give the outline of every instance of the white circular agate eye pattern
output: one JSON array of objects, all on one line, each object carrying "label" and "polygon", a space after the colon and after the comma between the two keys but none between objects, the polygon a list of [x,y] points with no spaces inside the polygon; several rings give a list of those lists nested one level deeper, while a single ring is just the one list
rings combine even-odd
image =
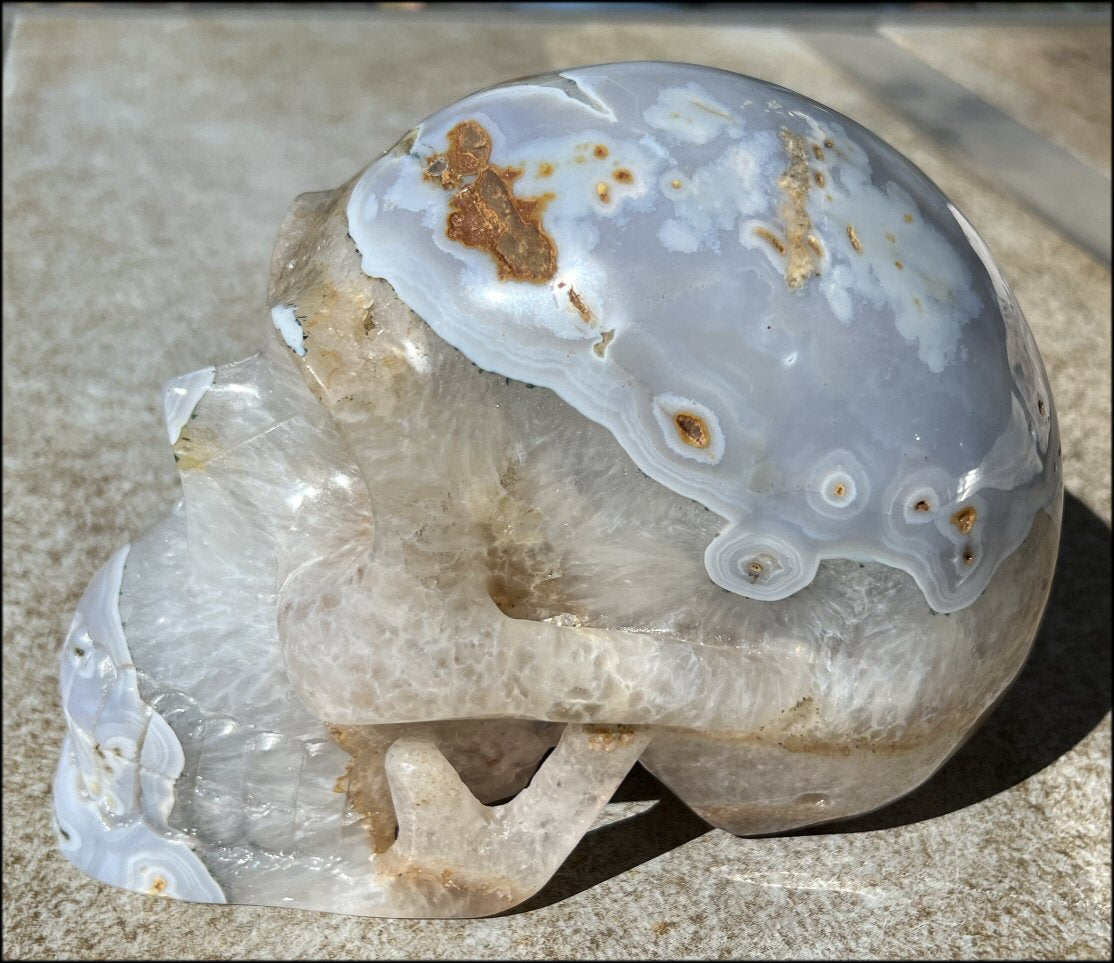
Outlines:
[{"label": "white circular agate eye pattern", "polygon": [[806,497],[811,510],[826,517],[848,519],[860,513],[869,502],[871,488],[867,472],[854,456],[846,450],[837,450],[824,457],[813,470],[806,491]]},{"label": "white circular agate eye pattern", "polygon": [[1058,447],[1051,393],[1032,335],[984,244],[965,219],[915,166],[864,128],[816,102],[758,80],[709,68],[667,63],[625,63],[578,69],[514,82],[471,95],[426,120],[365,171],[352,191],[347,222],[367,274],[385,279],[434,330],[483,369],[553,390],[586,416],[606,426],[641,470],[724,517],[727,524],[705,553],[708,575],[723,587],[749,598],[781,599],[808,585],[825,557],[876,561],[910,572],[933,609],[948,613],[971,603],[1060,490]]}]

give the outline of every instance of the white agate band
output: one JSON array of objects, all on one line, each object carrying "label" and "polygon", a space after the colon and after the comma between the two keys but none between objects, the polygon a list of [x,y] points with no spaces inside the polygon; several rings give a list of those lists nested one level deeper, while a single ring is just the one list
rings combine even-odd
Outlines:
[{"label": "white agate band", "polygon": [[70,862],[98,880],[119,887],[200,902],[224,903],[221,889],[192,850],[188,837],[166,825],[174,800],[174,784],[184,764],[181,746],[166,721],[142,701],[117,606],[129,547],[123,547],[98,572],[82,597],[61,652],[61,695],[68,728],[54,782],[54,822],[60,846]]}]

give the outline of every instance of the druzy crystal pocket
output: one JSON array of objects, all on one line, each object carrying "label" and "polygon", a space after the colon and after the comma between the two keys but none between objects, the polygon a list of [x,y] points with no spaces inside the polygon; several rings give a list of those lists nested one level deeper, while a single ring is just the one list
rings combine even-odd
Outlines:
[{"label": "druzy crystal pocket", "polygon": [[296,199],[274,248],[264,347],[255,357],[178,378],[167,387],[167,420],[184,496],[165,521],[116,555],[86,593],[63,654],[63,698],[70,727],[54,791],[61,844],[75,863],[105,882],[193,899],[284,904],[384,916],[468,916],[499,911],[537,892],[584,833],[630,767],[640,761],[711,824],[741,835],[772,832],[857,814],[889,802],[929,777],[992,705],[1024,661],[1045,604],[1057,547],[1062,488],[1054,407],[1038,353],[1018,307],[975,229],[912,164],[851,120],[785,89],[731,73],[677,64],[628,62],[521,80],[472,95],[424,121],[344,187]]}]

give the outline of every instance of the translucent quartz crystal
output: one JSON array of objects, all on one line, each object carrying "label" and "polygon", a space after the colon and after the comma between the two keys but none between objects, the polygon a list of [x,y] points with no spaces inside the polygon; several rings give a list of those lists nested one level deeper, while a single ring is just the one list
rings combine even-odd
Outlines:
[{"label": "translucent quartz crystal", "polygon": [[779,87],[707,68],[652,63],[586,68],[516,82],[471,96],[427,120],[344,187],[295,200],[272,259],[267,343],[255,357],[178,378],[166,388],[167,424],[184,495],[167,519],[112,559],[86,593],[63,652],[63,696],[69,727],[54,790],[60,844],[77,866],[113,884],[190,899],[288,905],[383,916],[468,916],[496,912],[529,897],[551,876],[637,760],[712,824],[737,834],[767,834],[881,807],[927,779],[969,734],[1022,666],[1045,604],[1057,548],[1062,490],[1055,411],[1027,324],[973,227],[911,163],[848,119]]}]

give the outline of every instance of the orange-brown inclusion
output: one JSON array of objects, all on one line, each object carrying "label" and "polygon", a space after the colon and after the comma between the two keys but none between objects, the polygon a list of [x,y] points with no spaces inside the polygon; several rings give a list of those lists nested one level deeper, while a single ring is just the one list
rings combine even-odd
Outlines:
[{"label": "orange-brown inclusion", "polygon": [[613,173],[613,177],[617,182],[629,184],[633,182],[633,176],[630,171],[624,168],[620,168]]},{"label": "orange-brown inclusion", "polygon": [[608,346],[613,339],[615,334],[614,330],[610,329],[602,332],[600,338],[593,344],[593,350],[599,358],[603,358]]},{"label": "orange-brown inclusion", "polygon": [[475,120],[458,123],[448,134],[449,148],[443,155],[434,155],[425,169],[425,176],[440,183],[442,187],[455,192],[451,200],[446,234],[451,240],[485,251],[494,258],[500,280],[517,280],[541,283],[552,279],[557,269],[557,253],[555,244],[542,227],[541,216],[551,194],[530,198],[516,198],[513,192],[514,181],[521,175],[521,170],[497,167],[489,163],[492,145],[490,134]]},{"label": "orange-brown inclusion", "polygon": [[702,418],[697,415],[686,412],[680,412],[675,415],[674,420],[681,438],[685,443],[698,448],[707,448],[711,440],[711,436],[707,426]]},{"label": "orange-brown inclusion", "polygon": [[606,158],[609,154],[608,148],[605,145],[599,144],[594,147],[594,154],[597,158],[602,159]]},{"label": "orange-brown inclusion", "polygon": [[592,323],[592,313],[576,290],[570,287],[568,293],[568,297],[570,302],[586,323]]},{"label": "orange-brown inclusion", "polygon": [[784,255],[786,250],[784,243],[767,229],[760,227],[754,229],[755,235],[765,240],[780,254]]},{"label": "orange-brown inclusion", "polygon": [[961,533],[965,535],[970,533],[975,524],[977,517],[977,513],[975,508],[969,506],[958,511],[952,516],[951,521]]},{"label": "orange-brown inclusion", "polygon": [[806,241],[813,227],[807,209],[807,195],[812,185],[813,178],[808,165],[807,145],[803,137],[782,128],[779,133],[788,158],[788,167],[778,180],[778,184],[785,196],[780,210],[781,218],[785,230],[784,252],[787,256],[786,281],[790,290],[800,289],[809,278],[820,273],[815,248]]}]

